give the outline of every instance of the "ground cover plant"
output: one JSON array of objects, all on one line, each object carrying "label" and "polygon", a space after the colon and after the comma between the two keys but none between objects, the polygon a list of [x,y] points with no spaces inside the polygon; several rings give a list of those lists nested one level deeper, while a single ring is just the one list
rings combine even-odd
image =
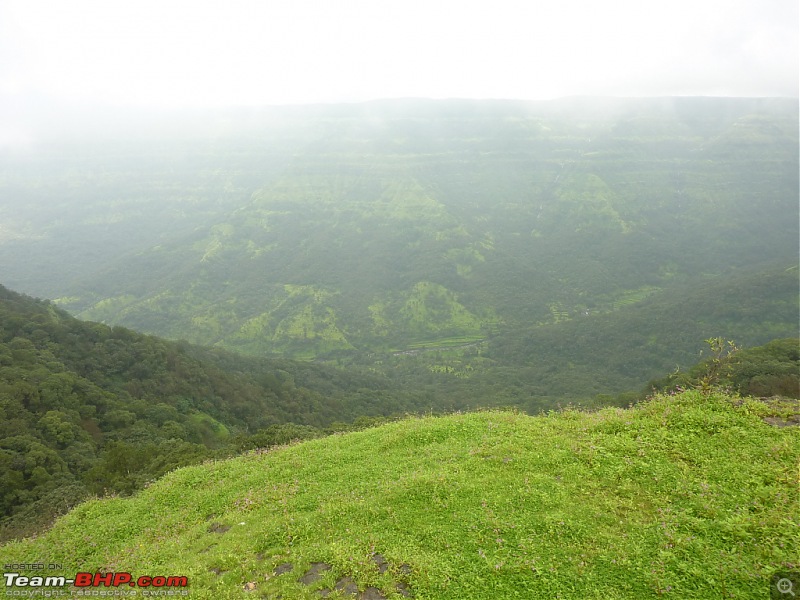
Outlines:
[{"label": "ground cover plant", "polygon": [[567,410],[534,417],[507,411],[488,411],[439,417],[409,418],[359,432],[331,436],[174,471],[131,498],[106,498],[83,503],[38,538],[8,543],[0,549],[2,562],[60,563],[68,576],[77,571],[186,576],[192,598],[308,598],[331,597],[460,599],[534,598],[767,598],[771,574],[781,569],[797,569],[800,550],[797,495],[800,428],[787,426],[798,413],[796,401],[761,401],[692,390],[658,395],[629,409],[609,408],[591,413]]}]

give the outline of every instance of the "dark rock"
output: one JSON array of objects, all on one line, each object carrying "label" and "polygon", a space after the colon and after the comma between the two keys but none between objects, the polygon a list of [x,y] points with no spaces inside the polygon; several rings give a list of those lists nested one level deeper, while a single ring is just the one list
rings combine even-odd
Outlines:
[{"label": "dark rock", "polygon": [[384,556],[378,553],[372,555],[372,560],[377,566],[380,573],[383,573],[387,571],[389,565],[388,562]]},{"label": "dark rock", "polygon": [[360,596],[360,600],[387,600],[386,596],[377,588],[373,587],[369,587],[364,590]]},{"label": "dark rock", "polygon": [[787,419],[783,419],[779,417],[764,417],[763,421],[771,426],[781,428],[785,427],[800,426],[800,415],[793,415]]},{"label": "dark rock", "polygon": [[403,582],[401,582],[396,584],[396,589],[399,594],[404,597],[412,597],[411,589],[409,585]]},{"label": "dark rock", "polygon": [[300,578],[298,580],[301,584],[309,585],[317,581],[322,577],[320,573],[332,569],[331,565],[321,562],[312,563],[308,571]]},{"label": "dark rock", "polygon": [[355,596],[359,593],[358,587],[354,580],[350,576],[346,576],[341,578],[337,581],[335,585],[335,589],[345,594]]}]

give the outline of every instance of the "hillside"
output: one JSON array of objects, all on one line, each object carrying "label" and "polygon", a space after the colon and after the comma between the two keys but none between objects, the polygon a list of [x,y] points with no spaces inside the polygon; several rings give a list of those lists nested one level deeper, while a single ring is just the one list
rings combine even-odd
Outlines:
[{"label": "hillside", "polygon": [[704,357],[706,339],[719,336],[734,340],[743,348],[754,348],[776,338],[797,337],[798,281],[797,268],[781,268],[739,273],[686,283],[631,303],[623,309],[603,314],[587,315],[559,323],[535,326],[526,326],[494,335],[484,342],[449,348],[421,348],[400,352],[375,354],[352,362],[365,366],[373,363],[405,386],[426,390],[435,397],[438,406],[461,410],[472,406],[517,406],[533,414],[572,401],[585,403],[588,399],[640,390],[650,381],[676,369],[689,370]]},{"label": "hillside", "polygon": [[144,335],[124,328],[79,321],[51,304],[20,295],[0,285],[0,539],[19,532],[30,532],[90,494],[129,493],[177,466],[196,463],[212,456],[228,456],[250,447],[323,434],[321,428],[347,429],[353,420],[370,423],[372,417],[414,410],[429,404],[411,391],[397,394],[382,377],[287,361],[247,359],[222,351],[212,351]]},{"label": "hillside", "polygon": [[[215,599],[264,597],[288,600],[328,597],[396,598],[409,597],[445,600],[516,598],[662,598],[699,599],[768,597],[771,577],[778,571],[800,568],[797,491],[800,428],[779,426],[798,419],[797,404],[738,399],[694,392],[658,396],[631,409],[607,409],[594,413],[568,411],[533,417],[513,412],[483,412],[436,418],[411,418],[360,432],[335,436],[174,471],[130,499],[108,498],[83,503],[40,537],[1,546],[2,563],[33,564],[23,575],[74,577],[77,572],[113,572],[144,576],[186,577],[191,597]],[[54,563],[58,568],[37,572],[38,563]]]},{"label": "hillside", "polygon": [[[44,154],[0,159],[7,231],[1,237],[0,265],[16,288],[46,296],[81,317],[258,356],[280,355],[378,367],[403,352],[414,353],[431,373],[447,372],[452,365],[434,359],[431,349],[461,355],[476,349],[493,362],[471,361],[472,371],[535,362],[544,371],[562,369],[565,345],[551,340],[577,336],[583,343],[569,345],[573,364],[589,363],[608,349],[579,332],[585,320],[620,340],[617,368],[604,369],[602,391],[630,389],[678,364],[689,367],[698,350],[697,320],[653,320],[646,353],[657,347],[658,359],[643,367],[637,359],[642,343],[631,324],[641,303],[675,306],[676,298],[730,285],[700,324],[704,331],[754,344],[796,333],[796,319],[766,305],[796,306],[796,289],[787,294],[785,281],[745,292],[735,282],[748,277],[751,283],[795,266],[798,232],[797,101],[773,99],[689,98],[628,100],[595,98],[536,103],[488,101],[390,101],[341,106],[289,107],[208,116],[180,129],[180,118],[168,131],[112,140],[54,144]],[[539,394],[579,397],[598,393],[586,381],[570,386],[559,383]],[[747,313],[749,332],[738,331],[725,311]]]}]

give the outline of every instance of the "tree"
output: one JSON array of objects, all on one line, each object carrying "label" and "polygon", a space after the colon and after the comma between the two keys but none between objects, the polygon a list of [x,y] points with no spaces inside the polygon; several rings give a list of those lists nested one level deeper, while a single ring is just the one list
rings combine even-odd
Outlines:
[{"label": "tree", "polygon": [[731,364],[734,356],[739,350],[734,341],[726,340],[721,337],[705,339],[711,351],[711,358],[705,362],[705,373],[699,377],[695,386],[698,389],[704,394],[708,395],[719,387],[720,379],[730,373],[731,369]]}]

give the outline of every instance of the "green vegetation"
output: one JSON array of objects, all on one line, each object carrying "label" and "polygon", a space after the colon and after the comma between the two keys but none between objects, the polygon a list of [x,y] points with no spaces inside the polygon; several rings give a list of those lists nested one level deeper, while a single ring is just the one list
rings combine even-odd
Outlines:
[{"label": "green vegetation", "polygon": [[798,567],[797,464],[800,454],[800,429],[773,427],[763,421],[776,413],[797,412],[797,407],[690,391],[674,395],[659,395],[631,409],[605,409],[591,414],[570,410],[537,417],[493,411],[434,418],[412,418],[356,433],[328,437],[229,460],[176,470],[130,499],[106,498],[83,503],[38,538],[5,544],[0,551],[2,562],[61,562],[66,574],[100,570],[186,576],[192,597],[225,599],[250,597],[317,598],[320,591],[351,582],[362,591],[372,586],[387,598],[413,597],[443,600],[515,598],[765,598],[773,572]]},{"label": "green vegetation", "polygon": [[207,458],[229,456],[256,445],[267,446],[312,436],[366,426],[373,418],[420,408],[424,401],[412,392],[397,393],[380,377],[291,362],[246,359],[220,351],[212,351],[142,335],[124,328],[81,322],[48,303],[21,296],[0,286],[0,506],[2,513],[0,538],[30,533],[90,494],[130,493],[176,467],[199,462]]},{"label": "green vegetation", "polygon": [[[550,103],[432,101],[380,102],[346,106],[287,108],[209,116],[226,119],[226,134],[193,123],[192,135],[159,136],[58,146],[28,157],[0,156],[0,218],[18,234],[1,241],[0,268],[13,288],[60,300],[58,304],[81,317],[257,356],[278,356],[379,369],[392,379],[395,370],[434,374],[448,397],[464,393],[450,374],[465,370],[443,362],[434,351],[396,357],[392,353],[423,348],[450,350],[454,340],[481,342],[477,361],[471,346],[453,360],[470,364],[472,374],[492,380],[538,382],[560,373],[560,381],[534,387],[535,395],[577,399],[633,389],[673,368],[689,368],[697,359],[698,339],[720,335],[749,346],[796,334],[796,272],[798,228],[798,112],[793,100],[686,98],[627,100],[588,99]],[[684,297],[696,307],[678,320],[658,317],[658,311],[682,305]],[[644,313],[648,314],[646,345],[638,334]],[[570,363],[582,369],[578,378],[567,373]],[[584,370],[605,355],[608,363]]]},{"label": "green vegetation", "polygon": [[712,356],[685,372],[676,371],[667,377],[652,382],[652,388],[664,391],[673,391],[686,388],[694,388],[707,391],[711,388],[731,390],[744,396],[800,398],[800,340],[795,338],[776,340],[755,348],[739,349],[734,342],[720,338],[708,339]]},{"label": "green vegetation", "polygon": [[436,399],[436,408],[456,410],[479,406],[516,406],[532,414],[572,402],[584,405],[597,396],[619,395],[644,388],[647,382],[662,377],[680,367],[681,373],[691,369],[707,349],[702,340],[723,335],[744,348],[753,348],[774,339],[797,335],[796,318],[798,313],[797,274],[778,269],[708,279],[701,285],[694,283],[682,285],[652,295],[621,310],[578,316],[562,323],[536,324],[489,336],[484,342],[455,348],[438,348],[423,352],[383,353],[366,357],[357,365],[366,366],[380,362],[377,367],[408,388],[423,389]]},{"label": "green vegetation", "polygon": [[0,269],[8,286],[58,300],[40,301],[0,288],[0,541],[37,534],[73,507],[48,533],[0,548],[4,561],[61,562],[68,568],[187,574],[200,598],[265,597],[311,598],[340,584],[398,599],[411,589],[418,598],[749,598],[761,595],[773,570],[797,567],[796,502],[800,376],[798,341],[798,106],[793,100],[685,98],[544,103],[428,101],[379,102],[335,107],[287,107],[211,116],[125,139],[50,140],[25,156],[0,149]]},{"label": "green vegetation", "polygon": [[[212,458],[226,458],[247,449],[268,447],[374,425],[389,416],[411,412],[461,410],[477,406],[516,406],[536,414],[562,401],[546,392],[546,385],[557,390],[558,382],[579,375],[575,366],[560,373],[542,372],[533,367],[513,371],[497,368],[481,342],[465,337],[448,340],[453,346],[419,344],[416,348],[383,356],[374,363],[395,376],[389,378],[352,367],[346,370],[284,360],[246,358],[222,351],[169,342],[122,328],[78,321],[46,302],[33,300],[0,287],[0,409],[4,418],[0,432],[0,478],[3,515],[0,539],[29,534],[92,494],[130,494],[174,468]],[[724,371],[716,367],[713,384],[746,393],[800,397],[798,339],[787,339],[737,352],[726,359]],[[709,388],[709,365],[704,363],[651,384],[658,389]],[[637,399],[636,393],[615,397],[600,392],[584,405],[623,404]],[[589,374],[606,368],[607,361],[583,366]],[[530,395],[536,385],[542,386],[543,395]]]},{"label": "green vegetation", "polygon": [[[409,412],[462,410],[478,406],[516,406],[534,414],[564,403],[555,393],[561,381],[600,375],[619,354],[557,372],[531,366],[514,370],[496,367],[484,343],[465,336],[388,354],[372,362],[394,376],[389,378],[352,367],[346,370],[282,360],[246,358],[221,351],[169,342],[122,328],[78,321],[50,304],[25,297],[0,287],[0,409],[4,418],[0,432],[0,474],[3,517],[0,538],[33,532],[90,494],[131,493],[173,468],[210,458],[230,456],[248,448],[266,447],[334,432],[363,428],[387,417]],[[749,395],[800,397],[800,369],[798,339],[786,339],[726,356],[724,371],[718,356],[685,372],[680,371],[647,387],[668,390],[695,387],[709,390],[712,384]],[[636,393],[612,397],[598,387],[595,399],[584,398],[583,405],[624,404],[637,399]]]}]

